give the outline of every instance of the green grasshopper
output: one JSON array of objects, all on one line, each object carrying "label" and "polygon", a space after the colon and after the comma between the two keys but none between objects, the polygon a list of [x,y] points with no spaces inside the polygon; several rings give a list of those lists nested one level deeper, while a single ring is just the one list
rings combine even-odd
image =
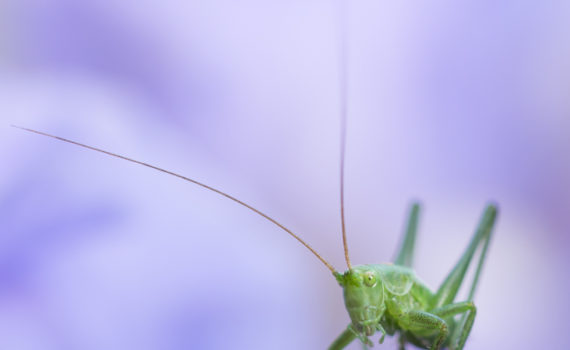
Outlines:
[{"label": "green grasshopper", "polygon": [[[404,349],[406,342],[420,347],[435,350],[445,347],[459,350],[463,349],[474,322],[476,314],[476,308],[472,301],[490,241],[492,229],[497,215],[496,205],[487,205],[474,236],[462,256],[435,293],[429,290],[427,286],[417,278],[411,268],[420,207],[417,203],[412,206],[403,243],[393,264],[376,264],[351,267],[347,258],[348,270],[343,274],[332,272],[344,291],[345,305],[351,320],[347,329],[335,340],[330,349],[342,349],[356,338],[360,339],[367,346],[372,344],[368,337],[378,331],[382,333],[380,343],[384,341],[384,336],[399,333],[400,349]],[[454,301],[473,257],[479,245],[482,245],[476,270],[467,300],[460,302]],[[454,317],[458,315],[464,315],[458,322]]]},{"label": "green grasshopper", "polygon": [[[385,336],[399,334],[400,350],[404,349],[407,342],[419,347],[437,350],[446,347],[459,350],[463,349],[475,320],[476,310],[473,299],[489,244],[493,227],[497,214],[497,207],[491,204],[486,207],[474,236],[462,256],[436,292],[434,293],[417,277],[412,269],[413,255],[420,211],[420,205],[416,203],[412,205],[404,238],[393,264],[389,263],[352,266],[349,258],[344,219],[344,152],[341,153],[341,211],[343,246],[348,270],[341,274],[306,242],[286,227],[274,219],[248,204],[222,191],[182,175],[133,159],[67,139],[31,129],[18,127],[24,130],[53,138],[151,168],[195,184],[226,197],[251,210],[278,226],[297,240],[317,257],[331,272],[343,289],[345,305],[351,321],[347,328],[330,346],[330,350],[342,350],[355,339],[359,339],[365,348],[373,344],[368,338],[377,332],[381,332],[380,343],[384,340]],[[478,262],[467,300],[460,302],[454,301],[474,255],[480,246]]]},{"label": "green grasshopper", "polygon": [[[476,309],[473,299],[489,244],[493,227],[497,214],[496,205],[487,205],[474,236],[464,253],[436,292],[434,293],[417,277],[412,269],[412,265],[420,208],[418,203],[413,204],[410,212],[404,239],[393,263],[352,266],[349,258],[344,213],[344,159],[346,136],[347,97],[346,88],[347,76],[346,39],[346,7],[342,7],[341,12],[341,24],[343,28],[341,40],[341,146],[340,169],[340,201],[343,247],[348,270],[341,274],[306,242],[282,224],[254,207],[222,191],[195,180],[153,165],[67,139],[27,128],[17,127],[24,130],[56,139],[147,167],[182,179],[219,194],[251,210],[276,225],[297,240],[319,259],[330,271],[343,289],[345,305],[351,321],[346,330],[342,332],[329,348],[331,350],[342,350],[357,338],[365,348],[372,345],[369,337],[377,332],[381,332],[380,343],[384,340],[385,336],[399,334],[399,349],[404,350],[407,342],[425,349],[437,350],[446,347],[456,350],[462,350],[472,328],[476,314]],[[466,301],[454,302],[474,255],[480,246],[479,259],[468,297]],[[345,1],[340,4],[346,6]]]}]

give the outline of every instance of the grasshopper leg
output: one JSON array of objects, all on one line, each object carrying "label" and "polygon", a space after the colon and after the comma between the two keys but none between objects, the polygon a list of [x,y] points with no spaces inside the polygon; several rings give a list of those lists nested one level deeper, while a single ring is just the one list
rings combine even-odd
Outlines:
[{"label": "grasshopper leg", "polygon": [[[363,349],[367,349],[373,345],[371,341],[366,337],[360,334],[353,328],[352,324],[350,324],[345,331],[341,333],[329,348],[329,350],[339,350],[343,349],[351,343],[354,339],[358,338],[360,340]],[[378,329],[382,334],[380,341],[380,345],[383,342],[386,332],[379,323],[378,325],[377,325]]]},{"label": "grasshopper leg", "polygon": [[464,313],[465,315],[455,329],[450,339],[450,349],[457,350],[462,350],[471,330],[476,314],[476,308],[472,301],[468,301],[464,302],[460,302],[447,305],[430,311],[432,313],[444,319],[460,314]]},{"label": "grasshopper leg", "polygon": [[329,350],[341,350],[343,349],[351,343],[356,337],[356,333],[347,327],[347,329],[336,338],[334,342],[330,345]]},{"label": "grasshopper leg", "polygon": [[[432,311],[445,317],[445,313],[450,313],[454,315],[464,312],[463,316],[457,325],[448,343],[451,345],[452,349],[462,350],[471,330],[476,314],[476,309],[472,302],[474,294],[486,256],[498,210],[495,205],[488,205],[483,214],[475,234],[466,250],[456,265],[441,285],[434,297]],[[477,266],[469,292],[467,301],[462,303],[453,303],[467,270],[476,251],[482,245]]]},{"label": "grasshopper leg", "polygon": [[418,311],[409,311],[401,316],[400,321],[408,329],[413,333],[416,331],[420,332],[425,331],[431,332],[435,330],[436,334],[435,339],[430,348],[430,350],[440,350],[449,333],[449,329],[447,324],[441,317],[430,312]]},{"label": "grasshopper leg", "polygon": [[405,350],[405,346],[406,342],[404,337],[405,336],[401,335],[399,337],[398,345],[399,345],[398,349],[401,350]]},{"label": "grasshopper leg", "polygon": [[419,217],[420,209],[420,204],[416,202],[412,204],[409,214],[405,234],[405,235],[395,259],[394,260],[394,264],[403,266],[412,267],[414,250]]},{"label": "grasshopper leg", "polygon": [[490,241],[492,230],[497,214],[497,208],[493,205],[488,205],[485,210],[479,223],[477,230],[470,243],[458,262],[446,278],[436,293],[432,303],[433,308],[438,308],[453,302],[462,283],[470,263],[478,247],[483,244],[480,255],[476,272],[470,290],[468,301],[472,300],[473,296],[486,255],[487,249]]}]

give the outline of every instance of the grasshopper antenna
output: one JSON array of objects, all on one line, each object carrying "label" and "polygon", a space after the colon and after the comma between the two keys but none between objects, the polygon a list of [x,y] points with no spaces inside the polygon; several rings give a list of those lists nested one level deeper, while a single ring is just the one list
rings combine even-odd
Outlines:
[{"label": "grasshopper antenna", "polygon": [[342,236],[345,259],[349,270],[351,270],[352,266],[350,261],[347,240],[344,207],[344,177],[345,159],[347,119],[348,109],[348,5],[346,0],[340,0],[339,12],[340,46],[340,72],[339,76],[340,90],[340,116],[341,120],[340,131],[341,132],[340,139],[340,206],[341,216]]},{"label": "grasshopper antenna", "polygon": [[90,146],[58,136],[53,135],[43,132],[19,126],[11,125],[12,127],[33,133],[45,136],[82,147],[91,150],[134,163],[168,174],[197,185],[223,196],[251,210],[276,225],[297,240],[311,252],[334,274],[339,274],[330,263],[329,263],[307,243],[289,229],[277,221],[266,214],[244,202],[222,191],[187,177],[147,163],[130,158],[94,147]]}]

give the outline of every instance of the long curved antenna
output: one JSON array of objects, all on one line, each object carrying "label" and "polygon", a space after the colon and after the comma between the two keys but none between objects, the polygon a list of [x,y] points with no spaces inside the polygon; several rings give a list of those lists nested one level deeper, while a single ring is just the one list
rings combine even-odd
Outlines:
[{"label": "long curved antenna", "polygon": [[153,165],[149,164],[107,151],[57,136],[23,127],[12,125],[12,127],[52,138],[88,149],[121,159],[147,167],[176,177],[189,182],[193,183],[223,196],[249,209],[278,226],[289,234],[298,241],[315,255],[334,275],[338,272],[319,254],[308,244],[298,236],[279,222],[255,208],[232,196],[226,193],[197,181],[181,175],[158,167]]},{"label": "long curved antenna", "polygon": [[346,231],[345,223],[344,204],[344,170],[346,142],[346,122],[348,110],[348,42],[347,38],[348,34],[348,6],[346,0],[340,0],[339,12],[340,32],[340,108],[341,126],[340,149],[340,205],[341,215],[342,235],[345,259],[349,270],[352,269],[349,256]]}]

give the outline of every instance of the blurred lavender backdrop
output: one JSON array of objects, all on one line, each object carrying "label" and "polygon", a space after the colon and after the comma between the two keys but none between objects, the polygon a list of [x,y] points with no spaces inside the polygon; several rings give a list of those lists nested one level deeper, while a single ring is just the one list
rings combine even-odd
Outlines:
[{"label": "blurred lavender backdrop", "polygon": [[[313,256],[276,227],[228,200],[171,177],[8,127],[9,123],[35,128],[104,148],[173,170],[220,188],[267,212],[300,234],[339,269],[343,267],[338,208],[338,49],[335,1],[141,1],[2,0],[0,12],[0,162],[0,349],[323,349],[348,324],[340,289],[329,273]],[[419,197],[425,205],[416,260],[418,274],[435,289],[462,251],[487,200],[496,200],[503,209],[477,296],[478,316],[468,349],[570,349],[566,332],[569,288],[570,166],[570,7],[569,1],[361,1],[351,3],[350,100],[347,159],[347,222],[353,263],[388,262],[397,244],[409,200]],[[384,348],[395,348],[393,339]]]}]

